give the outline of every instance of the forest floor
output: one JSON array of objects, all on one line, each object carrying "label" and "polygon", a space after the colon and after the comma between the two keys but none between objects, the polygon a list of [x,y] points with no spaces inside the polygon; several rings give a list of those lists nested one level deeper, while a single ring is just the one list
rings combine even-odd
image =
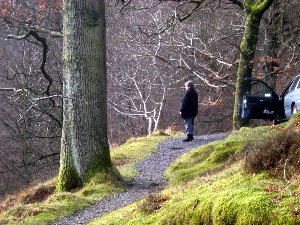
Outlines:
[{"label": "forest floor", "polygon": [[179,138],[169,139],[161,143],[160,144],[156,152],[150,155],[144,160],[138,163],[136,169],[139,175],[128,183],[128,187],[125,192],[118,193],[108,198],[102,200],[91,206],[86,207],[85,209],[65,218],[64,218],[52,224],[55,225],[66,225],[85,224],[108,213],[125,206],[142,198],[150,194],[151,193],[159,191],[166,187],[167,182],[164,178],[164,171],[175,159],[187,152],[195,148],[217,140],[221,140],[227,137],[228,134],[221,133],[223,134],[215,134],[199,136],[195,136],[195,140],[187,143],[181,141],[184,138]]}]

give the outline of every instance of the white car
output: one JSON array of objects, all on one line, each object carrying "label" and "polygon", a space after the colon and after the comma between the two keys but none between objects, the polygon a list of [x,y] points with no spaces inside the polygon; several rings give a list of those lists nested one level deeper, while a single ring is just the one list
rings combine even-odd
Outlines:
[{"label": "white car", "polygon": [[300,112],[300,75],[298,75],[294,77],[294,78],[285,89],[282,95],[284,108],[284,113],[287,119],[291,118],[292,115],[298,112]]}]

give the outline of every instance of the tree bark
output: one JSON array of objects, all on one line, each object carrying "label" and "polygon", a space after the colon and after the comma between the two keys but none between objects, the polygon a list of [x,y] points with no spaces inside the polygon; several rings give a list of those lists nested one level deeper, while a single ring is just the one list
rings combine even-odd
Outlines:
[{"label": "tree bark", "polygon": [[102,171],[109,171],[112,165],[110,157],[107,135],[107,107],[106,62],[105,11],[105,1],[93,0],[64,0],[64,27],[63,31],[64,35],[63,60],[64,60],[63,101],[63,123],[61,145],[61,152],[60,167],[57,188],[57,192],[64,191],[69,191],[74,188],[82,186],[87,179],[97,172]]},{"label": "tree bark", "polygon": [[246,19],[244,27],[243,35],[240,46],[240,57],[237,75],[236,87],[234,108],[233,117],[233,129],[236,130],[248,123],[248,121],[242,121],[241,118],[242,99],[244,80],[247,77],[251,77],[252,73],[255,53],[259,32],[259,27],[261,19],[265,11],[270,7],[274,0],[268,0],[258,1],[246,0],[244,3],[244,7],[246,10]]}]

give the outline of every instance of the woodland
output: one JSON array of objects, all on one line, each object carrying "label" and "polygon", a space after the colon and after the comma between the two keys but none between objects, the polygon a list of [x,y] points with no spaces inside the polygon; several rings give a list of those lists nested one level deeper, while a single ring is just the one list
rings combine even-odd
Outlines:
[{"label": "woodland", "polygon": [[[82,185],[90,172],[90,168],[78,171],[73,168],[67,173],[61,159],[68,161],[69,148],[67,144],[81,141],[68,139],[70,135],[83,137],[92,134],[101,138],[93,141],[101,144],[101,148],[86,158],[83,167],[91,162],[100,151],[101,160],[94,165],[105,164],[110,169],[109,149],[124,143],[129,138],[149,135],[159,130],[183,131],[183,124],[179,114],[180,97],[184,92],[184,83],[188,80],[193,80],[199,95],[199,113],[195,120],[196,135],[226,132],[238,129],[243,125],[239,120],[240,92],[243,78],[248,76],[263,79],[279,93],[287,82],[300,71],[299,59],[300,55],[300,2],[296,0],[240,0],[217,0],[213,1],[197,0],[134,0],[122,1],[108,0],[104,2],[86,1],[103,11],[96,12],[87,10],[83,13],[78,15],[76,10],[87,6],[73,3],[77,1],[47,0],[0,0],[0,56],[0,199],[38,181],[46,180],[58,174],[64,179],[64,175],[73,178],[72,184],[58,184],[57,191],[68,190]],[[87,74],[97,71],[99,78],[86,76],[82,81],[90,96],[82,96],[83,89],[72,91],[66,87],[82,82],[79,78],[71,76],[81,69]],[[97,44],[95,49],[71,42],[76,39],[78,44],[87,40]],[[89,121],[90,127],[80,122],[72,124],[72,116]],[[246,33],[252,18],[255,22],[254,33]],[[250,121],[250,126],[268,124],[268,121]],[[102,111],[90,111],[88,106],[91,99],[95,100],[91,106]],[[96,29],[91,31],[81,28],[81,24]],[[92,38],[88,38],[88,32],[99,34]],[[90,83],[102,89],[94,89],[86,83]],[[265,6],[263,11],[257,13],[259,6]],[[99,27],[94,18],[102,21]],[[81,133],[76,128],[86,131]],[[69,66],[76,61],[75,66]]]}]

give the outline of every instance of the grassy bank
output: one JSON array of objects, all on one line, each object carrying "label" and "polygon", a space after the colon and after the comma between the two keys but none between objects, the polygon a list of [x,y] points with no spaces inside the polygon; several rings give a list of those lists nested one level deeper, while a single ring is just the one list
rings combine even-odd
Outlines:
[{"label": "grassy bank", "polygon": [[215,142],[196,149],[184,155],[169,167],[166,173],[170,183],[168,188],[160,192],[152,194],[142,200],[104,216],[90,223],[92,225],[117,224],[158,224],[212,224],[216,225],[237,224],[244,225],[249,224],[300,224],[299,198],[300,192],[299,186],[300,146],[299,114],[291,120],[278,126],[271,126],[252,128],[244,128],[235,134],[222,141]]}]

